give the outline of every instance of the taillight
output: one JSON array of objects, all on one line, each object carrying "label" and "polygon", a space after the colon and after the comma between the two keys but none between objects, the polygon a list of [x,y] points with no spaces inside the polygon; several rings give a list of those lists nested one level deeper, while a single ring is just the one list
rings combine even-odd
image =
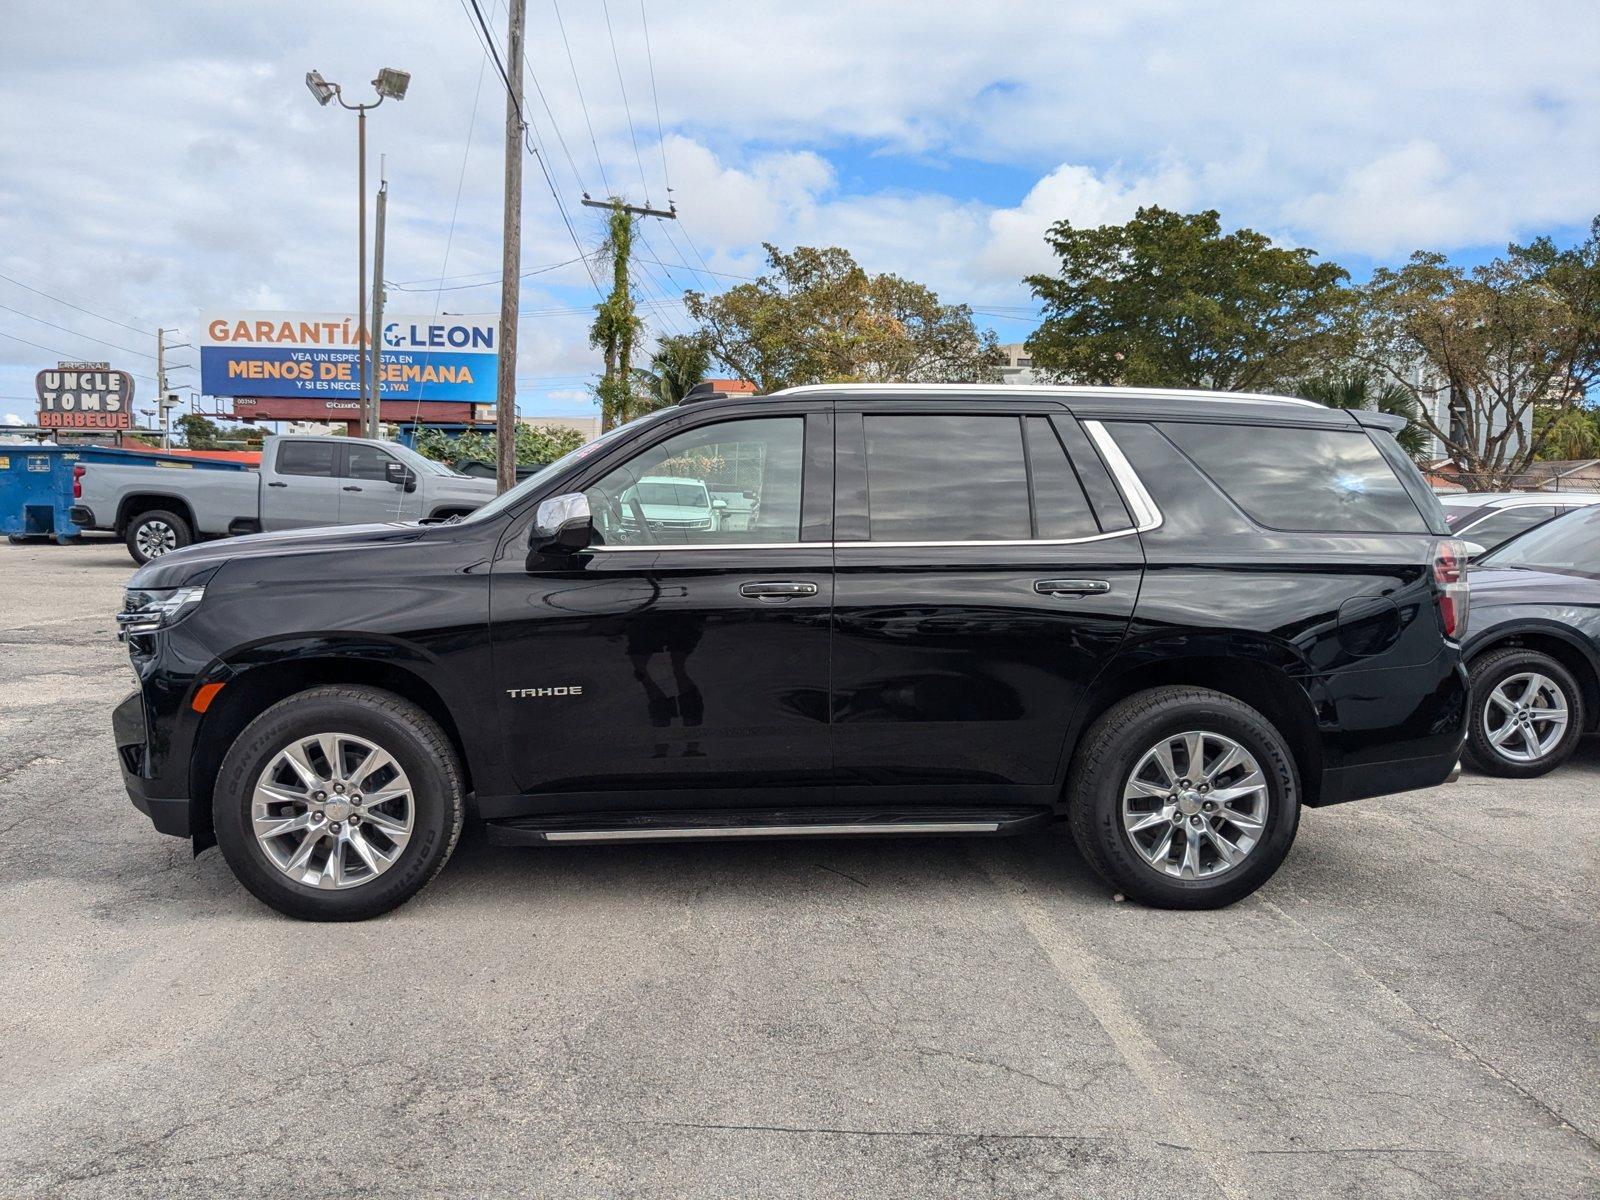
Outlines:
[{"label": "taillight", "polygon": [[1457,539],[1447,539],[1437,542],[1434,563],[1434,578],[1438,588],[1438,607],[1445,636],[1459,641],[1464,635],[1469,613],[1470,591],[1467,576],[1467,556],[1465,543]]},{"label": "taillight", "polygon": [[72,476],[72,486],[74,499],[82,499],[82,480],[85,472],[85,468],[82,464],[73,465]]}]

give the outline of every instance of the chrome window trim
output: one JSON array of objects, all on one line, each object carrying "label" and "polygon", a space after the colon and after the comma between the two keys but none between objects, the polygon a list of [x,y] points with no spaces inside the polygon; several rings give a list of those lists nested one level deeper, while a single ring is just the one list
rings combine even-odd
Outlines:
[{"label": "chrome window trim", "polygon": [[1163,515],[1111,434],[1100,420],[1085,420],[1080,423],[1095,444],[1129,506],[1131,515],[1135,523],[1134,531],[1142,533],[1158,528],[1163,523]]},{"label": "chrome window trim", "polygon": [[873,394],[933,399],[941,397],[983,397],[1001,399],[1036,397],[1091,400],[1123,397],[1136,398],[1189,400],[1207,403],[1243,402],[1283,404],[1321,409],[1327,406],[1301,398],[1257,393],[1155,388],[1056,385],[855,383],[802,385],[769,393],[764,398],[833,394],[845,398]]},{"label": "chrome window trim", "polygon": [[713,543],[624,546],[593,545],[586,548],[587,552],[619,553],[724,549],[728,550],[914,548],[1045,546],[1072,545],[1097,542],[1128,536],[1142,530],[1131,528],[1067,539],[978,540],[954,541],[835,541],[744,543]]}]

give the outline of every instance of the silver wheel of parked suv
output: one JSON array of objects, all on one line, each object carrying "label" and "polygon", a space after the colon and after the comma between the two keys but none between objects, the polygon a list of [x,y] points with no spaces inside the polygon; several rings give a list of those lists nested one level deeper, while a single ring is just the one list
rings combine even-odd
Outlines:
[{"label": "silver wheel of parked suv", "polygon": [[1470,665],[1471,702],[1466,755],[1473,765],[1487,773],[1501,776],[1527,778],[1542,775],[1564,762],[1575,749],[1586,723],[1583,689],[1570,670],[1553,656],[1526,647],[1508,647],[1481,655]]},{"label": "silver wheel of parked suv", "polygon": [[397,861],[411,837],[415,814],[410,780],[391,753],[374,742],[352,734],[328,732],[297,737],[274,756],[258,777],[253,795],[252,820],[256,840],[269,861],[292,880],[323,889],[355,888],[378,878]]},{"label": "silver wheel of parked suv", "polygon": [[1267,782],[1255,757],[1237,741],[1220,733],[1193,730],[1163,737],[1140,758],[1124,784],[1121,809],[1123,826],[1138,853],[1154,868],[1177,879],[1206,879],[1239,867],[1259,843],[1266,826],[1269,800]]}]

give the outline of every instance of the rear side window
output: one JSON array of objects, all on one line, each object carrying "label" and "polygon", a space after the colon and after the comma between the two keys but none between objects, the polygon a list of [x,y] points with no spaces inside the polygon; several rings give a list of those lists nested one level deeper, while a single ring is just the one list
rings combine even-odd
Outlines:
[{"label": "rear side window", "polygon": [[1272,529],[1314,532],[1428,532],[1427,524],[1391,466],[1364,431],[1164,422],[1160,427],[1254,522]]},{"label": "rear side window", "polygon": [[335,474],[335,463],[338,446],[331,440],[327,442],[300,441],[285,443],[278,449],[277,472],[283,474],[332,478]]},{"label": "rear side window", "polygon": [[1491,549],[1555,516],[1557,511],[1554,505],[1527,505],[1498,510],[1482,520],[1461,526],[1461,537]]},{"label": "rear side window", "polygon": [[1083,489],[1063,446],[1049,420],[1043,417],[1027,417],[1024,422],[1030,478],[1033,494],[1035,527],[1034,536],[1041,539],[1065,539],[1096,535],[1099,530]]},{"label": "rear side window", "polygon": [[869,528],[871,541],[960,541],[1029,540],[1032,536],[1028,475],[1022,436],[1022,422],[1015,416],[951,415],[867,415],[864,420]]}]

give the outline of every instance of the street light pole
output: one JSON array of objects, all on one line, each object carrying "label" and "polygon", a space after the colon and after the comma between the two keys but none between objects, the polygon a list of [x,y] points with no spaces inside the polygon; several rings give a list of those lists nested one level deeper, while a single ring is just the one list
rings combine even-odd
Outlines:
[{"label": "street light pole", "polygon": [[343,99],[341,85],[325,80],[316,69],[306,73],[306,84],[321,106],[336,99],[341,107],[358,113],[358,314],[357,335],[360,418],[359,425],[361,436],[376,437],[378,426],[378,390],[376,361],[369,373],[369,356],[372,339],[367,329],[366,214],[366,110],[378,107],[386,98],[403,99],[409,86],[410,74],[390,68],[382,68],[372,83],[378,95],[377,100],[363,104],[350,104]]}]

